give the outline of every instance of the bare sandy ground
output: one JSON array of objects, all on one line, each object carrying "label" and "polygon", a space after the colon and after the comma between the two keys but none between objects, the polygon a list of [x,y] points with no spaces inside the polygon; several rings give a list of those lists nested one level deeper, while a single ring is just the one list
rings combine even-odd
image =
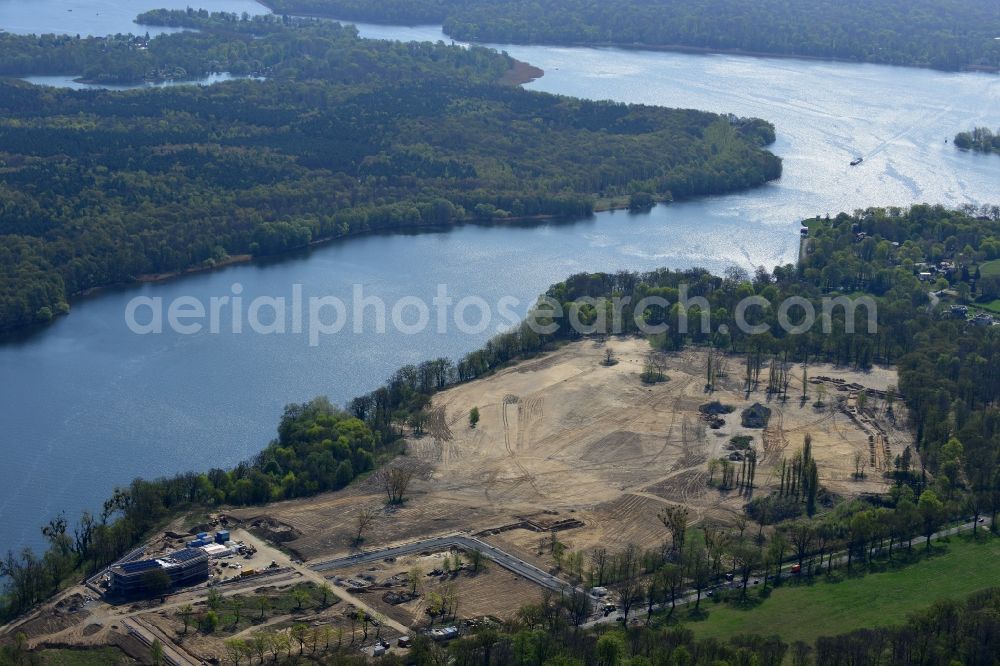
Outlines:
[{"label": "bare sandy ground", "polygon": [[[808,400],[802,400],[802,367],[792,367],[788,401],[770,400],[764,391],[743,392],[743,358],[731,357],[725,362],[728,374],[718,379],[714,393],[705,391],[706,352],[695,349],[665,356],[668,381],[648,387],[640,379],[649,344],[637,339],[612,340],[605,344],[591,340],[574,343],[539,358],[521,362],[490,377],[454,387],[435,396],[427,435],[408,440],[408,455],[398,462],[417,470],[405,506],[388,512],[370,532],[364,548],[456,531],[489,532],[533,516],[544,523],[573,518],[585,524],[560,534],[572,548],[617,547],[631,542],[649,546],[662,540],[665,533],[655,515],[667,503],[689,505],[694,520],[729,521],[750,499],[733,491],[721,492],[709,484],[708,460],[730,454],[726,447],[732,435],[751,435],[760,456],[755,493],[766,493],[777,484],[776,467],[801,448],[806,433],[811,434],[822,486],[841,496],[884,491],[885,487],[877,470],[868,467],[865,481],[853,481],[856,452],[862,453],[868,465],[875,423],[887,435],[892,457],[908,445],[910,434],[886,421],[877,398],[868,398],[868,426],[850,415],[858,390],[838,387],[837,383],[884,391],[896,382],[895,370],[880,368],[865,373],[819,365],[808,367]],[[340,493],[232,512],[235,517],[248,519],[265,515],[294,528],[301,536],[284,544],[307,559],[348,551],[358,506],[384,504],[384,497],[373,481],[366,481]],[[489,537],[528,555],[535,550],[541,532],[518,528]],[[717,431],[705,426],[697,408],[712,399],[736,407]],[[757,401],[773,410],[767,430],[742,428],[739,412]],[[606,346],[611,346],[619,363],[609,367],[602,364]],[[470,428],[468,414],[476,406],[482,415],[476,428]],[[819,392],[824,393],[828,407],[819,410],[812,405]],[[881,449],[875,463],[883,467],[889,459]],[[897,419],[905,417],[897,403]]]},{"label": "bare sandy ground", "polygon": [[[449,551],[428,553],[403,557],[390,562],[382,561],[369,565],[338,571],[338,578],[357,579],[366,577],[377,584],[370,591],[356,592],[357,596],[384,615],[410,627],[425,627],[432,624],[432,619],[426,610],[434,597],[449,599],[454,605],[454,616],[459,619],[489,616],[505,620],[511,619],[525,605],[542,599],[542,589],[533,583],[492,563],[486,562],[478,572],[473,572],[467,556],[463,554],[465,565],[461,571],[452,571],[442,574],[445,558],[454,558],[457,553]],[[385,599],[386,591],[405,593],[412,590],[413,576],[417,581],[418,598],[394,605]],[[436,618],[439,624],[447,619]]]}]

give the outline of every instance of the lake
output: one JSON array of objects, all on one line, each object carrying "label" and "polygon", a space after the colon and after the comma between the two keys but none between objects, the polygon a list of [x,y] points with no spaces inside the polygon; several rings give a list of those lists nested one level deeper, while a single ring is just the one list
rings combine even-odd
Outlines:
[{"label": "lake", "polygon": [[148,34],[152,35],[179,31],[179,28],[163,28],[137,25],[134,21],[135,17],[142,12],[157,8],[182,9],[192,6],[217,11],[257,14],[268,13],[267,9],[253,0],[198,0],[194,2],[182,0],[0,0],[0,30],[18,34],[77,34],[83,36],[98,36],[121,33]]},{"label": "lake", "polygon": [[[353,238],[277,261],[243,265],[166,282],[113,289],[74,303],[72,313],[40,332],[0,346],[0,452],[0,549],[39,542],[38,526],[64,508],[73,519],[83,507],[97,509],[113,487],[138,475],[153,476],[232,465],[259,450],[273,435],[283,405],[325,393],[338,404],[375,387],[400,365],[438,356],[456,357],[477,347],[495,331],[494,326],[479,333],[376,334],[367,323],[362,334],[342,333],[311,347],[305,335],[201,334],[135,335],[125,326],[125,303],[137,296],[171,298],[227,296],[239,282],[246,302],[257,296],[287,296],[297,283],[307,295],[333,295],[350,302],[354,285],[392,305],[407,295],[431,299],[442,283],[454,298],[477,295],[494,304],[501,296],[516,297],[520,314],[550,284],[576,271],[702,266],[714,270],[793,262],[798,250],[798,221],[806,216],[867,206],[938,202],[951,206],[1000,201],[1000,161],[995,156],[958,153],[945,139],[974,125],[1000,126],[1000,77],[826,62],[600,49],[503,46],[511,55],[543,68],[547,74],[528,88],[575,96],[685,107],[763,117],[775,123],[779,139],[772,149],[785,160],[782,180],[754,191],[657,207],[648,214],[602,213],[585,220],[530,225],[466,226],[449,231]],[[130,17],[147,8],[193,4],[231,11],[263,11],[249,2],[0,0],[0,29],[98,34],[129,30]],[[360,25],[364,37],[445,40],[437,26],[397,27]],[[847,165],[856,154],[866,158],[860,167]]]},{"label": "lake", "polygon": [[37,85],[78,90],[95,89],[116,90],[120,91],[141,88],[158,88],[182,85],[210,85],[230,80],[253,77],[236,77],[226,72],[210,74],[202,78],[194,79],[174,80],[125,85],[87,83],[78,81],[78,76],[52,75],[42,75],[23,77],[23,80]]}]

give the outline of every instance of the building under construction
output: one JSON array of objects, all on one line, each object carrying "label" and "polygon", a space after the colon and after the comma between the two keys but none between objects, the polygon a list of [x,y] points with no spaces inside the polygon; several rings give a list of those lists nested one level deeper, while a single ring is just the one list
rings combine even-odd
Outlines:
[{"label": "building under construction", "polygon": [[209,575],[209,554],[199,548],[187,548],[158,558],[143,560],[116,565],[111,568],[109,592],[112,596],[122,598],[134,598],[167,592],[164,588],[165,579],[155,572],[166,572],[170,582],[169,589],[193,585],[207,580]]}]

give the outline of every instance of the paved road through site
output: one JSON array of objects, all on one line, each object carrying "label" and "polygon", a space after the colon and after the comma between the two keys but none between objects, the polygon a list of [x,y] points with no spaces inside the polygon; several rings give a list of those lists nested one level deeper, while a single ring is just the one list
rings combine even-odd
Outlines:
[{"label": "paved road through site", "polygon": [[447,535],[369,552],[355,554],[319,562],[309,566],[312,570],[321,573],[415,553],[458,547],[470,551],[478,551],[497,564],[543,587],[559,592],[571,589],[570,585],[564,581],[521,559],[478,539],[461,535]]}]

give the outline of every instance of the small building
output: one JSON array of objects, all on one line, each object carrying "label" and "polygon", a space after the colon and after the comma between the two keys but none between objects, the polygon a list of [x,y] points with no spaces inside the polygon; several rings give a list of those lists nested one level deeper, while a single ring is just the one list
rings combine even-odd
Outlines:
[{"label": "small building", "polygon": [[233,554],[232,549],[218,543],[212,543],[202,546],[201,548],[210,558],[215,559],[225,557]]},{"label": "small building", "polygon": [[[209,575],[209,555],[201,548],[187,548],[162,557],[125,563],[111,567],[109,593],[115,597],[126,598],[139,598],[165,592],[172,589],[193,585],[207,580]],[[169,581],[166,591],[160,587],[164,579],[153,572],[165,572]]]},{"label": "small building", "polygon": [[432,640],[437,641],[446,641],[454,639],[459,636],[459,631],[457,627],[451,626],[437,629],[433,629],[430,633]]}]

